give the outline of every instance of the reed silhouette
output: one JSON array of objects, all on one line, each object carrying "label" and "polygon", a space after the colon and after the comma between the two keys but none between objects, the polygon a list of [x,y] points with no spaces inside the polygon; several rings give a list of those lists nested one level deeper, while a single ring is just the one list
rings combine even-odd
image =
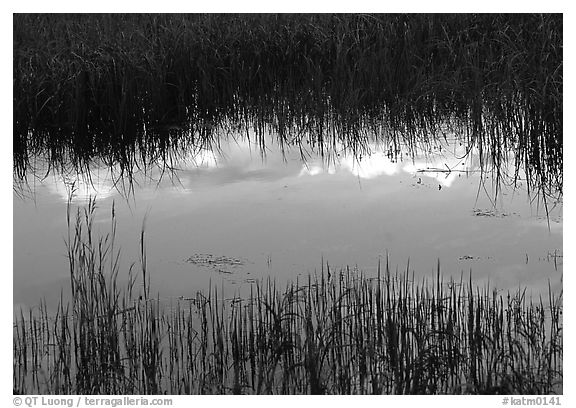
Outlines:
[{"label": "reed silhouette", "polygon": [[332,270],[326,261],[318,274],[280,287],[271,279],[259,281],[243,294],[225,299],[216,284],[187,298],[169,300],[152,295],[148,271],[144,228],[140,237],[140,259],[127,272],[119,269],[120,248],[114,245],[116,222],[113,208],[109,233],[98,235],[92,226],[96,208],[94,200],[83,210],[69,214],[69,233],[67,242],[72,300],[62,299],[54,316],[49,314],[45,303],[14,320],[13,389],[24,394],[458,394],[545,394],[562,393],[563,363],[563,317],[562,292],[543,294],[537,299],[528,298],[525,289],[499,294],[495,288],[476,286],[470,278],[444,279],[439,260],[435,277],[417,282],[408,264],[405,271],[392,270],[386,259],[373,278],[355,269]]},{"label": "reed silhouette", "polygon": [[54,168],[83,171],[96,164],[118,165],[123,178],[144,167],[175,161],[189,148],[214,145],[231,134],[248,134],[264,148],[267,133],[274,134],[280,146],[310,143],[321,155],[329,154],[336,142],[359,154],[368,141],[382,141],[396,155],[400,146],[413,145],[454,133],[470,147],[476,146],[497,181],[505,176],[502,165],[513,151],[516,171],[510,178],[526,177],[537,192],[563,191],[562,90],[563,79],[562,14],[323,15],[56,15],[14,14],[14,179],[25,179],[31,169],[31,158],[42,157]]}]

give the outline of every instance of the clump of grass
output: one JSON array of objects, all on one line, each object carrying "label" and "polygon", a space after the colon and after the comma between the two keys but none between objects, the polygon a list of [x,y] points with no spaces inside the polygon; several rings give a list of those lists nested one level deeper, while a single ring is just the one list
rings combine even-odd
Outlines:
[{"label": "clump of grass", "polygon": [[54,316],[49,315],[45,304],[25,317],[21,312],[14,325],[14,391],[29,394],[329,394],[549,394],[562,392],[562,295],[549,292],[547,301],[528,299],[524,290],[499,295],[493,288],[473,285],[472,277],[444,280],[439,262],[435,278],[416,281],[408,266],[405,271],[391,271],[387,260],[372,279],[356,269],[332,270],[324,263],[319,274],[280,287],[270,279],[256,283],[244,297],[223,298],[223,291],[211,285],[205,294],[198,292],[194,298],[167,302],[151,296],[143,230],[140,262],[142,285],[131,266],[126,285],[119,286],[119,249],[114,246],[116,223],[113,208],[110,233],[98,237],[93,230],[94,200],[73,219],[69,212],[68,250],[72,296],[70,303],[62,299]]},{"label": "clump of grass", "polygon": [[273,132],[281,145],[310,143],[322,154],[328,154],[336,143],[349,147],[351,153],[361,153],[368,139],[394,147],[442,136],[453,129],[467,144],[480,148],[485,165],[495,164],[497,181],[510,151],[515,151],[516,179],[521,168],[533,188],[544,191],[563,188],[562,86],[563,81],[562,14],[371,15],[84,15],[14,14],[14,171],[18,178],[25,178],[31,157],[42,155],[55,166],[68,165],[81,170],[99,160],[120,165],[123,175],[149,163],[164,163],[189,147],[214,144],[224,131],[252,132],[264,148],[264,133]]}]

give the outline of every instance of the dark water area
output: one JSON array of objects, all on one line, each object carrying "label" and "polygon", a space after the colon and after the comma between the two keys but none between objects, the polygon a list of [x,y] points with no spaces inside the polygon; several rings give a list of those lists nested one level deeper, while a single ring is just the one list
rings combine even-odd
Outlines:
[{"label": "dark water area", "polygon": [[[562,393],[563,190],[562,15],[51,15],[15,14],[14,19],[13,276],[15,391],[66,393],[542,393]],[[50,351],[41,344],[68,344],[77,332],[87,342],[78,348],[89,356],[84,366],[64,349]],[[27,348],[30,342],[41,363],[58,372],[40,385]],[[194,356],[172,360],[186,344],[196,347]],[[326,353],[327,368],[312,365],[314,353]],[[524,356],[546,368],[546,373],[524,367]],[[139,368],[143,357],[158,352],[158,361]],[[118,361],[99,366],[96,361],[113,360],[133,348],[135,352]],[[33,324],[55,328],[28,336]],[[321,333],[344,342],[332,348]],[[256,359],[266,373],[255,381]],[[441,356],[432,362],[423,344]],[[338,370],[350,370],[350,378],[339,378]],[[151,332],[163,332],[162,341],[149,337]],[[479,340],[485,332],[494,348]],[[525,347],[519,358],[512,343]],[[493,379],[487,355],[498,372]],[[367,340],[374,354],[363,354]],[[117,354],[99,355],[110,348]]]}]

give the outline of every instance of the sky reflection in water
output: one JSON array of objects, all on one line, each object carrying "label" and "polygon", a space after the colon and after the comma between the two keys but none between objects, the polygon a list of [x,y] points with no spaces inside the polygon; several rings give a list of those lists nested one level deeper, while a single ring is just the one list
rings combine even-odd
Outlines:
[{"label": "sky reflection in water", "polygon": [[283,284],[289,280],[301,279],[321,268],[321,258],[334,269],[357,266],[368,275],[375,275],[379,259],[389,258],[392,269],[404,270],[408,262],[416,277],[433,277],[439,259],[444,276],[458,278],[471,272],[477,282],[490,282],[503,290],[526,286],[534,293],[547,291],[548,278],[555,289],[561,288],[562,259],[549,254],[562,255],[562,204],[551,210],[549,228],[543,207],[530,203],[524,188],[502,190],[494,206],[490,180],[481,187],[478,160],[473,155],[465,158],[465,148],[457,144],[434,150],[412,160],[392,160],[378,148],[357,160],[343,153],[327,160],[311,155],[304,165],[298,149],[283,154],[271,149],[263,159],[257,149],[245,142],[231,142],[216,153],[203,150],[181,162],[179,171],[172,178],[151,173],[139,180],[132,196],[126,199],[118,194],[109,171],[102,169],[92,174],[92,185],[78,178],[50,177],[33,187],[35,200],[14,197],[14,304],[33,306],[43,297],[55,305],[61,288],[68,289],[68,270],[63,238],[66,234],[66,203],[72,181],[77,189],[73,206],[83,206],[90,195],[97,194],[98,207],[96,225],[103,234],[109,230],[111,204],[115,200],[118,223],[118,242],[122,249],[122,273],[125,277],[130,263],[138,260],[138,238],[144,219],[153,292],[159,291],[161,297],[189,296],[213,283],[222,284],[228,295],[256,280],[270,275]]}]

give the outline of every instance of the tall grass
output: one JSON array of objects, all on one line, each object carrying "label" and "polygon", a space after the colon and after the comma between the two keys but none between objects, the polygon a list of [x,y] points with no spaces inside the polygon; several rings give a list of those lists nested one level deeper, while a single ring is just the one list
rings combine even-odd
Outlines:
[{"label": "tall grass", "polygon": [[258,282],[244,295],[225,299],[216,286],[211,285],[205,294],[199,292],[192,298],[167,301],[151,296],[143,230],[141,236],[140,273],[135,274],[135,264],[129,270],[126,285],[120,285],[119,250],[114,244],[116,220],[113,208],[109,234],[97,235],[92,224],[96,205],[92,200],[86,209],[69,215],[68,251],[72,300],[61,300],[55,315],[49,315],[45,303],[26,316],[21,312],[14,324],[14,392],[29,394],[375,394],[448,394],[471,393],[548,394],[562,392],[562,294],[548,293],[548,299],[528,299],[524,290],[499,294],[494,288],[473,285],[471,277],[445,280],[438,262],[436,277],[416,281],[413,273],[390,270],[387,260],[372,279],[357,270],[331,270],[328,264],[315,276],[280,287],[271,279]]},{"label": "tall grass", "polygon": [[562,189],[562,110],[563,59],[562,14],[371,15],[88,15],[14,14],[14,170],[17,177],[26,177],[31,156],[45,156],[55,166],[71,165],[81,170],[97,161],[119,164],[125,176],[139,167],[175,158],[192,146],[216,144],[224,132],[252,133],[261,145],[265,143],[264,133],[273,132],[281,146],[309,143],[327,155],[337,142],[360,154],[369,140],[381,141],[395,152],[398,146],[442,136],[454,130],[468,145],[480,147],[484,163],[495,164],[495,179],[501,178],[501,165],[513,150],[517,173],[522,168],[533,189]]}]

